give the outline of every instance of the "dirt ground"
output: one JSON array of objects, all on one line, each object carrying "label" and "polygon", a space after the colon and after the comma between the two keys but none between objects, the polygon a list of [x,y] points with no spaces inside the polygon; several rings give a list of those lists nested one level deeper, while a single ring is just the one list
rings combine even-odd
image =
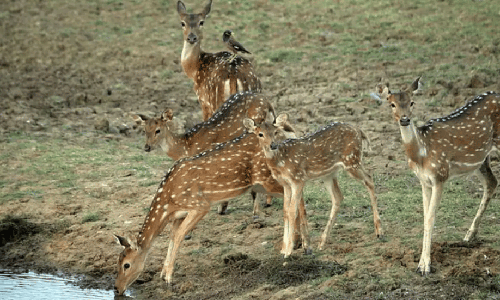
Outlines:
[{"label": "dirt ground", "polygon": [[[277,207],[270,207],[255,221],[249,211],[232,210],[227,216],[218,216],[214,210],[199,223],[190,240],[185,241],[178,255],[173,287],[168,289],[158,277],[168,243],[168,230],[158,238],[146,264],[145,272],[131,288],[138,298],[205,299],[470,299],[484,294],[500,296],[500,286],[494,276],[500,272],[500,251],[488,241],[465,245],[454,241],[434,243],[432,249],[433,275],[425,278],[414,275],[420,253],[420,245],[406,244],[397,237],[390,238],[388,242],[377,242],[374,236],[356,228],[370,228],[370,223],[341,224],[354,230],[335,230],[326,251],[317,259],[296,254],[285,267],[278,251],[282,232],[282,213]],[[88,20],[93,13],[126,24],[130,15],[128,9],[116,10],[106,7],[97,12],[70,3],[56,9],[50,1],[2,1],[0,10],[8,13],[0,18],[0,132],[2,144],[12,132],[20,131],[48,138],[63,138],[76,145],[84,145],[88,136],[113,139],[123,143],[143,143],[142,134],[130,117],[131,112],[154,116],[169,106],[186,129],[201,120],[201,112],[191,83],[182,71],[180,60],[181,31],[177,27],[172,39],[177,47],[158,47],[152,39],[130,46],[126,39],[107,40],[91,30]],[[3,219],[0,249],[0,268],[32,269],[45,272],[67,272],[82,275],[82,286],[112,289],[116,272],[116,261],[121,250],[111,235],[115,233],[137,233],[153,195],[153,188],[140,186],[137,178],[130,176],[126,186],[114,184],[113,178],[104,178],[102,184],[108,188],[104,196],[90,201],[83,190],[69,195],[57,190],[52,191],[50,200],[41,205],[24,198],[8,201],[0,206],[0,217],[28,215],[30,219]],[[276,65],[268,61],[259,61],[258,57],[253,60],[265,92],[273,102],[277,112],[288,112],[300,136],[334,120],[356,124],[370,136],[371,148],[366,154],[369,172],[381,171],[395,176],[407,171],[397,126],[393,123],[388,107],[369,95],[378,82],[389,82],[396,88],[412,82],[420,73],[392,78],[400,69],[424,70],[426,66],[410,59],[396,64],[382,62],[362,67],[356,62],[303,60],[293,64]],[[464,74],[450,82],[425,87],[422,95],[417,97],[416,113],[420,121],[448,113],[475,95],[488,90],[500,90],[499,75]],[[107,208],[109,212],[100,222],[80,223],[82,211],[89,207]],[[448,91],[441,106],[425,106],[426,100],[443,91]],[[162,26],[175,27],[177,21],[163,21],[159,12],[151,17]],[[248,196],[232,202],[231,206],[250,205]],[[65,24],[82,23],[80,31],[66,29]],[[176,18],[175,12],[170,8],[160,13]],[[158,172],[158,179],[169,164],[167,161]],[[129,38],[139,40],[140,33],[134,33]],[[356,101],[338,101],[346,96]],[[137,199],[124,204],[120,199]],[[423,227],[414,229],[417,235]],[[320,238],[314,237],[315,246]]]}]

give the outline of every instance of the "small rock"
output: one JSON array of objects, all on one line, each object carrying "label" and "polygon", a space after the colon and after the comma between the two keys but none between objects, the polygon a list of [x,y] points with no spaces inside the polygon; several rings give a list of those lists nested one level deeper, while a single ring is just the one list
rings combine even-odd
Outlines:
[{"label": "small rock", "polygon": [[109,131],[109,121],[106,119],[99,119],[95,121],[94,126],[96,130],[107,132]]},{"label": "small rock", "polygon": [[55,95],[49,97],[49,102],[52,107],[68,107],[69,105],[68,101],[62,97]]},{"label": "small rock", "polygon": [[84,93],[78,93],[72,97],[69,101],[69,105],[72,107],[83,105],[87,102],[87,95]]},{"label": "small rock", "polygon": [[11,99],[21,99],[23,94],[21,89],[16,87],[9,90],[9,95]]},{"label": "small rock", "polygon": [[485,86],[484,82],[480,79],[478,75],[473,75],[469,82],[468,81],[467,87],[470,88],[484,88]]}]

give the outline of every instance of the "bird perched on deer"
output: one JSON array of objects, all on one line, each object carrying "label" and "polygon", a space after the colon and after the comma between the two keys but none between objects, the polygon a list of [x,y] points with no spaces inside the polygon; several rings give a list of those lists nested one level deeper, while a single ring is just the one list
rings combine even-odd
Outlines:
[{"label": "bird perched on deer", "polygon": [[227,47],[233,54],[228,60],[229,63],[233,61],[236,57],[238,52],[250,54],[252,53],[250,52],[244,48],[241,44],[232,37],[232,31],[230,30],[225,30],[223,34],[223,41],[226,45]]}]

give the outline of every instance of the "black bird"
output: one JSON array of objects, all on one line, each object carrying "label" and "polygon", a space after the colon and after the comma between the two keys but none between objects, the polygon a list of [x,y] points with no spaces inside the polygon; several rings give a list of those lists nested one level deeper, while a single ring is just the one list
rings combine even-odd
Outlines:
[{"label": "black bird", "polygon": [[228,62],[232,62],[237,55],[238,52],[252,54],[247,50],[237,41],[233,39],[231,30],[226,30],[223,34],[223,41],[226,45],[227,47],[233,54],[228,60]]}]

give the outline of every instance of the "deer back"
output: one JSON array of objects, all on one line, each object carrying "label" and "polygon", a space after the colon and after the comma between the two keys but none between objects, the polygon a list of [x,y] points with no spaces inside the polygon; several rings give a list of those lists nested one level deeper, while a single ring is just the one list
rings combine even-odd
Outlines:
[{"label": "deer back", "polygon": [[[466,172],[471,168],[477,168],[490,153],[494,147],[498,148],[499,144],[500,122],[500,95],[494,92],[487,92],[477,96],[450,114],[446,116],[429,120],[426,124],[415,129],[416,133],[414,138],[418,140],[413,143],[407,141],[403,143],[407,154],[410,161],[422,165],[427,161],[428,167],[439,169],[438,175],[448,177],[449,173],[455,173],[454,168]],[[395,105],[394,111],[400,115],[402,110],[400,106],[406,102],[412,101],[401,93],[389,94],[388,100]]]},{"label": "deer back", "polygon": [[202,108],[204,120],[208,119],[216,110],[230,95],[244,91],[251,91],[259,93],[262,89],[260,80],[255,74],[253,66],[247,59],[240,57],[236,57],[230,64],[226,61],[231,55],[228,51],[214,53],[202,53],[200,56],[200,64],[198,69],[193,76],[194,84],[194,89],[199,99]]},{"label": "deer back", "polygon": [[[358,168],[362,160],[363,140],[367,139],[365,135],[358,129],[348,124],[335,122],[313,133],[301,138],[295,139],[289,139],[277,144],[274,138],[263,143],[261,138],[261,145],[266,149],[271,149],[265,153],[268,159],[268,164],[275,174],[282,174],[300,180],[306,180],[323,176],[329,174],[336,169],[340,167],[349,168]],[[265,130],[264,135],[269,134],[269,131]],[[265,127],[261,126],[261,130]]]},{"label": "deer back", "polygon": [[172,213],[190,209],[205,208],[214,203],[230,199],[240,195],[249,190],[252,186],[257,185],[263,186],[269,194],[283,194],[283,188],[272,178],[271,173],[266,164],[265,158],[256,136],[252,134],[245,133],[227,142],[219,144],[215,147],[191,157],[184,158],[175,162],[162,180],[151,205],[151,210],[146,218],[141,233],[151,228],[150,222],[161,219],[166,219]]},{"label": "deer back", "polygon": [[[274,120],[275,114],[273,106],[264,96],[250,92],[242,92],[231,96],[216,112],[210,119],[196,125],[180,135],[174,132],[175,127],[173,123],[173,113],[171,109],[167,109],[160,117],[155,118],[144,121],[144,127],[146,135],[145,151],[149,151],[160,147],[167,152],[170,157],[176,160],[184,157],[191,156],[208,149],[219,143],[227,141],[240,135],[244,132],[242,120],[245,118],[250,118],[259,124],[265,121]],[[142,116],[137,116],[134,118],[139,118]]]}]

